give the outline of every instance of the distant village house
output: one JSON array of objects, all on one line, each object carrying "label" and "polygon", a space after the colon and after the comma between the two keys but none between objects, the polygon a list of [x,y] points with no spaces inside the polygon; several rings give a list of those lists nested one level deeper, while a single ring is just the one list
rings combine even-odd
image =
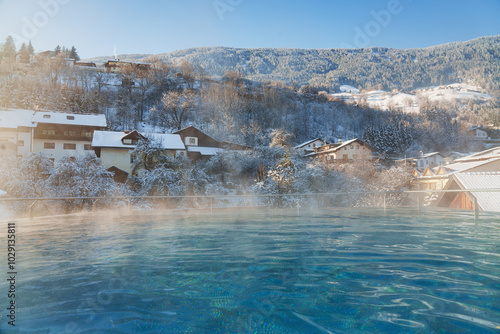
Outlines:
[{"label": "distant village house", "polygon": [[325,163],[350,162],[358,160],[373,160],[375,151],[377,151],[372,146],[357,138],[343,142],[341,141],[335,144],[328,144],[315,148],[314,152],[305,156],[315,158]]}]

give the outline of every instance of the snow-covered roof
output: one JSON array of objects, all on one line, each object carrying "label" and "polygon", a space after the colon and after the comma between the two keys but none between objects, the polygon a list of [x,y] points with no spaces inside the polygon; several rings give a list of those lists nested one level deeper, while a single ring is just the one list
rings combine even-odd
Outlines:
[{"label": "snow-covered roof", "polygon": [[105,131],[94,131],[92,143],[92,147],[98,147],[121,148],[134,148],[136,145],[123,145],[122,138],[127,134],[123,132]]},{"label": "snow-covered roof", "polygon": [[[443,170],[444,170],[450,174],[453,173],[464,172],[493,162],[500,161],[500,157],[498,158],[494,158],[485,160],[477,161],[472,161],[458,162],[442,166]],[[457,160],[454,161],[458,161],[458,158]]]},{"label": "snow-covered roof", "polygon": [[[104,131],[94,131],[94,134],[92,144],[93,147],[121,148],[133,149],[136,145],[127,145],[122,142],[122,138],[128,135],[129,133],[122,132]],[[176,134],[141,133],[147,138],[151,138],[161,143],[161,144],[164,149],[177,150],[184,150],[185,148],[184,144],[180,136]]]},{"label": "snow-covered roof", "polygon": [[107,126],[106,117],[102,114],[95,115],[77,114],[37,111],[34,117],[35,122],[40,123],[59,124],[88,126],[105,127]]},{"label": "snow-covered roof", "polygon": [[188,146],[187,148],[188,152],[195,152],[199,153],[203,156],[213,156],[220,152],[224,151],[223,149],[215,147],[208,147],[192,146]]},{"label": "snow-covered roof", "polygon": [[[314,152],[306,155],[306,157],[309,156],[313,156],[318,154],[329,153],[334,152],[340,149],[357,141],[362,141],[357,138],[356,138],[337,144],[333,144],[337,146],[335,146],[329,149],[322,151]],[[367,143],[363,144],[370,148],[370,147]]]},{"label": "snow-covered roof", "polygon": [[444,157],[444,155],[438,152],[430,152],[432,153],[428,153],[423,155],[419,157],[416,158],[418,159],[423,158],[427,158],[431,157],[435,155],[439,155],[443,157]]},{"label": "snow-covered roof", "polygon": [[[498,188],[500,191],[500,172],[485,172],[481,173],[460,173],[455,175],[456,180],[463,186],[463,189],[493,189]],[[477,200],[479,205],[484,211],[495,212],[500,212],[500,192],[470,192]]]},{"label": "snow-covered roof", "polygon": [[16,129],[20,126],[25,127],[36,127],[36,122],[34,122],[34,116],[35,111],[31,110],[13,109],[6,110],[0,110],[0,128],[7,128]]},{"label": "snow-covered roof", "polygon": [[155,140],[159,141],[162,145],[162,147],[166,149],[185,150],[185,147],[180,135],[176,134],[166,134],[148,133],[142,134],[148,138],[152,138]]},{"label": "snow-covered roof", "polygon": [[302,143],[294,147],[294,149],[298,149],[302,147],[306,146],[314,142],[320,140],[318,141],[322,141],[322,139],[320,138],[315,138],[317,139],[310,140]]},{"label": "snow-covered roof", "polygon": [[500,147],[495,147],[490,149],[475,153],[455,160],[455,162],[469,161],[471,160],[486,159],[496,157],[500,157]]}]

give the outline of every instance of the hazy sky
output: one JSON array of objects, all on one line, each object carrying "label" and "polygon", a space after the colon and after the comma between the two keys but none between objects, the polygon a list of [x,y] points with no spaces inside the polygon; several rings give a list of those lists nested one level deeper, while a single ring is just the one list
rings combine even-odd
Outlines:
[{"label": "hazy sky", "polygon": [[500,0],[442,0],[436,1],[414,0],[314,0],[304,1],[290,0],[95,0],[0,0],[0,43],[10,34],[14,37],[18,46],[24,41],[31,40],[36,51],[52,49],[57,45],[76,48],[82,58],[112,55],[115,47],[118,54],[131,53],[162,53],[198,46],[264,47],[328,48],[377,46],[401,48],[425,47],[444,43],[500,34]]}]

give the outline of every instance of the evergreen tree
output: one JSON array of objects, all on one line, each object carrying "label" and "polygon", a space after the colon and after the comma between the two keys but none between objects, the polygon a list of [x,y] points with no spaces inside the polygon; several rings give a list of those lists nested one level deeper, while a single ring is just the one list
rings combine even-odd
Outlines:
[{"label": "evergreen tree", "polygon": [[16,54],[16,48],[14,40],[12,37],[13,36],[8,36],[6,39],[5,43],[4,43],[2,48],[3,58],[8,58],[12,59],[15,58]]},{"label": "evergreen tree", "polygon": [[20,57],[20,62],[23,63],[29,63],[30,59],[30,55],[28,49],[28,48],[24,42],[19,49]]},{"label": "evergreen tree", "polygon": [[30,56],[34,55],[35,51],[34,53],[34,49],[30,40],[27,47],[27,50]]},{"label": "evergreen tree", "polygon": [[75,59],[77,61],[81,60],[80,59],[80,58],[76,50],[75,46],[72,46],[71,51],[70,49],[68,58]]},{"label": "evergreen tree", "polygon": [[62,51],[61,47],[58,44],[52,53],[53,56],[55,56],[61,53]]}]

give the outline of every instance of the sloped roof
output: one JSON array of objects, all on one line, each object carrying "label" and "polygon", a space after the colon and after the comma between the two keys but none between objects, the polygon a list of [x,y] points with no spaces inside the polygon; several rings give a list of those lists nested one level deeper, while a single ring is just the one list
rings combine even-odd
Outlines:
[{"label": "sloped roof", "polygon": [[475,153],[458,159],[455,159],[455,162],[461,162],[477,160],[482,159],[487,159],[496,157],[500,157],[500,147],[495,147],[490,149]]},{"label": "sloped roof", "polygon": [[[123,144],[122,139],[130,134],[130,133],[108,131],[94,131],[94,134],[92,144],[93,147],[121,148],[133,149],[136,145],[129,145]],[[140,134],[147,138],[151,138],[157,141],[161,144],[164,149],[179,150],[185,150],[184,144],[180,136],[176,134],[168,134],[146,133]]]},{"label": "sloped roof", "polygon": [[423,158],[427,158],[437,155],[441,155],[439,156],[444,157],[444,155],[439,152],[430,152],[432,153],[428,153],[423,155],[419,157],[415,157],[418,159]]},{"label": "sloped roof", "polygon": [[214,147],[208,147],[192,146],[188,146],[187,148],[188,152],[195,152],[199,153],[203,156],[211,156],[215,155],[220,152],[224,151],[223,149]]},{"label": "sloped roof", "polygon": [[470,192],[477,199],[478,203],[482,210],[492,212],[500,212],[500,176],[500,172],[483,172],[481,173],[459,173],[454,176],[458,183],[461,185],[462,189],[498,189],[499,192]]},{"label": "sloped roof", "polygon": [[122,138],[126,135],[124,132],[108,131],[94,131],[92,143],[92,147],[98,147],[121,148],[131,148],[136,147],[133,145],[123,145]]},{"label": "sloped roof", "polygon": [[297,149],[308,145],[318,140],[323,141],[321,138],[315,138],[315,139],[304,142],[294,147],[294,149]]},{"label": "sloped roof", "polygon": [[6,110],[0,110],[0,128],[18,129],[16,127],[36,127],[37,125],[34,119],[34,115],[35,111],[31,110],[13,109],[15,110],[10,109]]},{"label": "sloped roof", "polygon": [[150,133],[146,133],[142,135],[144,135],[148,138],[151,138],[161,143],[162,147],[166,149],[179,150],[185,150],[185,146],[179,134],[166,134]]},{"label": "sloped roof", "polygon": [[38,111],[35,112],[34,121],[38,123],[60,124],[73,125],[91,126],[100,127],[107,127],[106,116],[102,114],[93,115],[79,114],[75,114],[52,112],[48,112]]},{"label": "sloped roof", "polygon": [[340,149],[357,141],[361,143],[366,147],[375,152],[375,148],[374,148],[365,142],[364,142],[358,138],[355,138],[338,144],[327,144],[323,146],[322,147],[330,145],[335,145],[335,146],[327,150],[314,152],[306,155],[306,157],[321,154],[329,153],[334,152]]},{"label": "sloped roof", "polygon": [[450,174],[452,173],[463,172],[467,171],[474,168],[494,162],[500,160],[500,157],[496,158],[493,158],[485,160],[475,161],[455,162],[455,163],[442,166],[443,170]]}]

